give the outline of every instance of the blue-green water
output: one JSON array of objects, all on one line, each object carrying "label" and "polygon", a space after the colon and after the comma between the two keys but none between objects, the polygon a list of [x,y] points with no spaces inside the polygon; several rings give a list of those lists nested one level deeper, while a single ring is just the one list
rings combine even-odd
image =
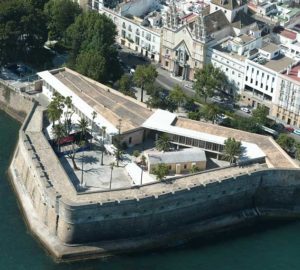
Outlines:
[{"label": "blue-green water", "polygon": [[286,223],[275,226],[271,224],[240,231],[235,233],[227,234],[220,239],[202,240],[198,240],[187,246],[174,249],[140,254],[132,256],[123,256],[107,259],[72,263],[56,264],[45,252],[35,239],[28,232],[18,208],[16,198],[9,183],[6,172],[17,138],[18,123],[0,111],[0,270],[48,270],[52,269],[65,270],[133,270],[137,269],[154,270],[175,270],[179,269],[188,270],[192,269],[209,270],[221,269],[228,270],[238,270],[242,269],[249,270],[281,270],[300,269],[300,222]]}]

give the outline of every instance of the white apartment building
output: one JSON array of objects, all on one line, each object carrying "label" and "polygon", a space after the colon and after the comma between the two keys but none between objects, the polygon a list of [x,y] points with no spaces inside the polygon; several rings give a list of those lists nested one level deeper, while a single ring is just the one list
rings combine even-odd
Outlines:
[{"label": "white apartment building", "polygon": [[276,98],[278,74],[282,72],[294,62],[294,60],[285,56],[281,54],[278,46],[272,43],[266,43],[259,51],[256,57],[252,60],[248,59],[246,61],[246,68],[244,86],[244,91],[242,94],[242,101],[248,105],[253,107],[257,107],[263,104],[271,109],[272,104],[276,102]]},{"label": "white apartment building", "polygon": [[154,61],[159,62],[160,58],[161,34],[161,30],[159,26],[161,19],[159,13],[155,12],[151,13],[143,19],[141,19],[138,17],[128,15],[124,16],[119,12],[108,8],[102,7],[99,12],[109,17],[115,24],[118,32],[117,41],[118,43],[126,46],[127,47],[140,53],[144,56]]},{"label": "white apartment building", "polygon": [[220,68],[227,76],[231,85],[230,94],[241,94],[244,87],[245,60],[252,57],[257,52],[257,48],[260,48],[262,44],[262,39],[260,36],[257,38],[252,35],[241,35],[238,37],[231,37],[227,38],[216,45],[211,47],[207,51],[207,60],[213,64],[216,67]]}]

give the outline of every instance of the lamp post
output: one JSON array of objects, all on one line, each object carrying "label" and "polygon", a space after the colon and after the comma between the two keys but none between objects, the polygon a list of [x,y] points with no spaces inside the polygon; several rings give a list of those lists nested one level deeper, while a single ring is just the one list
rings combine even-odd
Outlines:
[{"label": "lamp post", "polygon": [[142,185],[143,173],[143,168],[141,168],[141,180],[140,178],[141,182],[140,180],[140,185]]},{"label": "lamp post", "polygon": [[111,190],[112,182],[112,174],[114,167],[114,163],[113,161],[110,165],[111,173],[110,177],[110,181],[109,190]]},{"label": "lamp post", "polygon": [[80,186],[83,187],[84,186],[83,177],[84,172],[83,171],[84,156],[84,149],[82,152],[82,161],[81,176],[81,181]]}]

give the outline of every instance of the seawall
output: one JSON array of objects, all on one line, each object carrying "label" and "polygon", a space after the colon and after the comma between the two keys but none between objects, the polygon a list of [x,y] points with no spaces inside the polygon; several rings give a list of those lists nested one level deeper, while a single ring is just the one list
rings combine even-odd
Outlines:
[{"label": "seawall", "polygon": [[18,121],[22,123],[25,119],[27,114],[31,111],[33,103],[33,99],[25,95],[16,92],[8,86],[3,83],[5,82],[0,81],[0,109],[4,111],[12,117]]},{"label": "seawall", "polygon": [[[202,234],[236,226],[257,218],[272,217],[290,217],[294,218],[300,216],[300,174],[298,169],[271,169],[261,165],[254,165],[242,168],[235,167],[197,175],[194,182],[177,179],[172,183],[162,183],[119,191],[104,192],[87,196],[83,194],[77,194],[75,189],[71,187],[68,177],[62,168],[56,156],[43,133],[43,110],[32,102],[19,133],[19,140],[9,170],[11,180],[23,210],[25,218],[30,229],[57,260],[65,260],[90,258],[172,245],[192,238]],[[16,103],[14,109],[18,110],[25,106],[16,107],[23,102]]]}]

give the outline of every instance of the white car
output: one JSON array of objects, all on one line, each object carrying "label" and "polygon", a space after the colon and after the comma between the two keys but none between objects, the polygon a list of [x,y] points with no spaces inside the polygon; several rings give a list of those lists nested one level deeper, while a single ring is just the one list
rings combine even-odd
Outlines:
[{"label": "white car", "polygon": [[245,107],[241,107],[240,109],[242,109],[240,110],[246,113],[251,113],[251,110],[249,108]]}]

